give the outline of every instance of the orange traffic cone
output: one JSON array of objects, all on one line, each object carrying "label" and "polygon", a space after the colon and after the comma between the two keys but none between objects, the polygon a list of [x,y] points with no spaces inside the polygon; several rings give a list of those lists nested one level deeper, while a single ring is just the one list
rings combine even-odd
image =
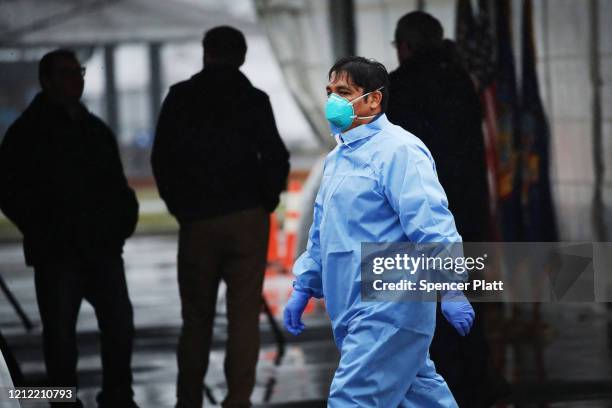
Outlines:
[{"label": "orange traffic cone", "polygon": [[270,216],[270,226],[268,247],[267,260],[266,277],[276,275],[278,271],[280,262],[281,260],[279,254],[279,242],[278,238],[279,228],[278,221],[275,213],[273,212]]},{"label": "orange traffic cone", "polygon": [[300,213],[299,214],[302,185],[299,181],[290,181],[287,196],[284,228],[285,238],[285,253],[283,265],[285,269],[290,271],[296,256],[297,236]]}]

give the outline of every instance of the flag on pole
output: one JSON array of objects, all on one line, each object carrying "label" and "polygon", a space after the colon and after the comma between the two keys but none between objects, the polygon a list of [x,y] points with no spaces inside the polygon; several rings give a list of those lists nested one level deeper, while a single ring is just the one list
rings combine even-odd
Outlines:
[{"label": "flag on pole", "polygon": [[514,56],[512,51],[511,12],[510,0],[500,0],[495,3],[497,50],[498,55],[496,73],[495,107],[497,114],[497,125],[498,191],[501,227],[503,240],[508,241],[520,241],[522,237],[522,214],[520,188],[521,184],[520,159],[520,149],[518,105]]},{"label": "flag on pole", "polygon": [[479,0],[479,11],[477,15],[474,14],[471,0],[458,0],[457,7],[456,32],[457,51],[464,67],[472,77],[479,92],[483,91],[491,85],[495,78],[495,55],[493,34],[490,22],[488,0]]},{"label": "flag on pole", "polygon": [[520,130],[522,149],[522,174],[523,182],[521,196],[523,211],[524,237],[526,241],[558,241],[558,235],[554,208],[550,186],[549,163],[549,143],[550,137],[548,124],[540,96],[536,65],[536,50],[535,50],[531,0],[524,0],[522,16],[522,73]]},{"label": "flag on pole", "polygon": [[489,223],[488,240],[500,241],[500,233],[497,218],[497,168],[496,141],[496,127],[491,125],[495,123],[495,109],[487,109],[488,101],[492,101],[491,96],[494,88],[495,58],[493,44],[493,37],[490,27],[488,15],[480,13],[477,19],[474,14],[470,0],[458,0],[457,5],[456,32],[456,44],[457,54],[462,65],[470,75],[480,96],[483,113],[483,137],[487,175],[488,193]]},{"label": "flag on pole", "polygon": [[[510,5],[508,0],[478,0],[478,15],[473,13],[471,0],[457,0],[457,46],[459,55],[465,67],[471,75],[480,93],[483,109],[483,124],[490,196],[491,218],[495,220],[491,234],[492,240],[519,241],[521,234],[520,181],[518,167],[519,162],[516,81],[513,52],[511,47],[510,16]],[[495,31],[492,26],[491,21],[495,21]]]}]

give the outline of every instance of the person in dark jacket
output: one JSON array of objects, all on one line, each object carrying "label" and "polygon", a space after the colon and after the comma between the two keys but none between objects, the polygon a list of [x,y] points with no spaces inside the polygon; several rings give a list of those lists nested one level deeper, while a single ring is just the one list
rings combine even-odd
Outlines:
[{"label": "person in dark jacket", "polygon": [[[464,242],[483,242],[487,240],[488,222],[488,193],[481,108],[480,101],[470,76],[458,63],[453,51],[451,41],[443,39],[443,29],[438,20],[424,12],[417,11],[406,14],[398,21],[395,33],[395,44],[400,65],[390,76],[390,99],[387,115],[391,121],[419,137],[430,150],[435,161],[439,180],[445,191],[458,231]],[[487,390],[482,390],[488,363],[487,345],[482,325],[482,313],[477,310],[475,323],[470,334],[464,338],[460,337],[438,310],[435,333],[430,350],[432,359],[441,375],[445,378],[460,407],[475,407],[488,406]],[[473,308],[481,309],[476,302]]]},{"label": "person in dark jacket", "polygon": [[180,224],[178,259],[178,277],[182,306],[183,325],[178,348],[177,407],[201,407],[203,397],[202,383],[207,369],[219,282],[222,278],[227,285],[228,339],[225,366],[228,394],[223,403],[224,407],[250,406],[250,396],[254,385],[259,346],[259,318],[269,230],[269,214],[278,205],[280,192],[285,188],[289,169],[289,155],[278,133],[270,103],[266,94],[252,85],[239,69],[245,59],[247,47],[243,34],[234,28],[223,26],[211,29],[204,35],[204,69],[187,80],[172,86],[163,104],[159,119],[152,156],[153,171],[161,197]]},{"label": "person in dark jacket", "polygon": [[400,19],[396,31],[396,44],[400,66],[390,74],[391,97],[388,115],[392,121],[419,137],[433,153],[440,181],[448,197],[450,209],[454,216],[457,227],[465,242],[481,242],[487,239],[488,213],[488,199],[481,105],[473,83],[467,72],[456,62],[448,41],[443,41],[442,27],[434,18],[423,12],[412,12]]},{"label": "person in dark jacket", "polygon": [[72,51],[56,50],[45,55],[39,63],[39,77],[42,90],[6,133],[0,148],[0,208],[22,233],[26,263],[34,268],[36,294],[43,328],[43,343],[49,386],[77,386],[77,367],[76,323],[81,302],[85,298],[95,309],[101,335],[103,375],[102,391],[98,396],[99,405],[104,407],[133,406],[132,377],[130,365],[132,350],[133,324],[132,309],[127,290],[122,254],[123,243],[134,231],[138,216],[138,202],[124,175],[117,144],[112,131],[80,102],[84,84],[84,70]]}]

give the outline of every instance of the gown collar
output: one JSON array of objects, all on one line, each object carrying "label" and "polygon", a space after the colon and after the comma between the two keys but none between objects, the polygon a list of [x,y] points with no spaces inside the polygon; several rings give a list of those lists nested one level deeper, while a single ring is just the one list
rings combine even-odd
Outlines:
[{"label": "gown collar", "polygon": [[370,122],[356,127],[346,132],[337,135],[337,140],[339,139],[341,144],[348,145],[362,139],[370,137],[376,134],[383,128],[389,124],[389,122],[385,114],[381,113]]}]

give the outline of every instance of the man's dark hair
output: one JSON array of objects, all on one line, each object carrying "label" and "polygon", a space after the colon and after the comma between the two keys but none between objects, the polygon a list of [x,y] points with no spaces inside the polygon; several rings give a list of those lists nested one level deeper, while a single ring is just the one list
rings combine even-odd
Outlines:
[{"label": "man's dark hair", "polygon": [[382,112],[386,111],[388,103],[389,87],[389,79],[387,70],[383,64],[374,60],[358,56],[350,56],[339,59],[329,70],[328,76],[331,80],[332,73],[339,74],[345,73],[352,83],[364,89],[364,93],[372,92],[380,88],[382,94],[381,107]]},{"label": "man's dark hair", "polygon": [[417,53],[425,50],[438,49],[442,47],[444,34],[442,25],[436,18],[429,14],[421,11],[415,11],[406,14],[400,18],[397,24],[395,32],[395,41],[397,45],[402,42],[406,43],[413,53]]},{"label": "man's dark hair", "polygon": [[231,65],[237,67],[241,66],[244,62],[247,49],[246,41],[242,32],[230,26],[218,26],[206,32],[203,39],[202,44],[206,53],[215,59],[216,63]]},{"label": "man's dark hair", "polygon": [[74,51],[66,49],[57,49],[52,51],[45,54],[40,60],[39,65],[38,73],[40,85],[42,86],[43,79],[49,78],[52,75],[55,68],[55,64],[57,60],[62,58],[75,60],[78,61],[78,59]]}]

